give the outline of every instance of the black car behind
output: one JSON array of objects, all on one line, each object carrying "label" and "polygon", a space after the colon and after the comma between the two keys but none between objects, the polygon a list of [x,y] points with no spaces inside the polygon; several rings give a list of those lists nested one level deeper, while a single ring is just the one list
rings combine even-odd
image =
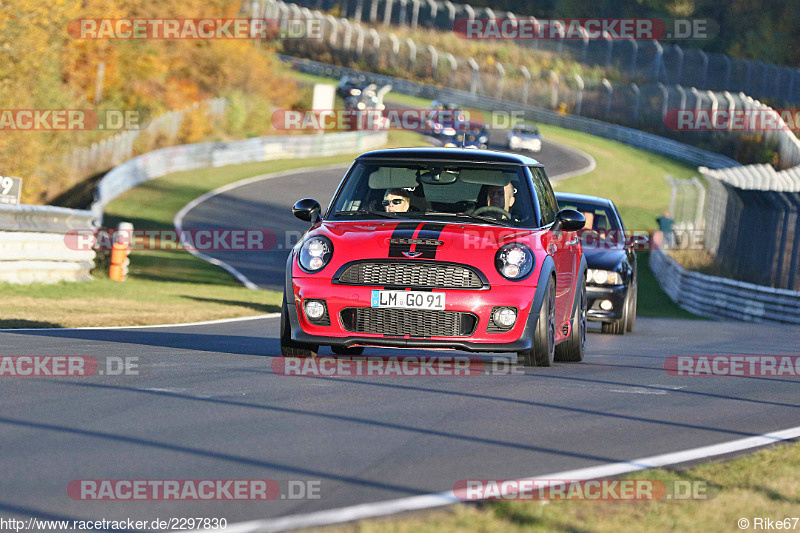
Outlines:
[{"label": "black car behind", "polygon": [[624,223],[616,207],[610,199],[578,194],[555,192],[560,208],[571,208],[583,213],[587,223],[581,233],[582,246],[586,257],[588,267],[587,274],[588,320],[600,322],[603,333],[622,334],[633,331],[637,312],[638,279],[637,260],[634,248],[644,237],[630,237],[626,235]]}]

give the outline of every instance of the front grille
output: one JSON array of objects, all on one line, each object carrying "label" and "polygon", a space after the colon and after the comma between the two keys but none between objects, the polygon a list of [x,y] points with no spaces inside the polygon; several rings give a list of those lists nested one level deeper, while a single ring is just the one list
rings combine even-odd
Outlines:
[{"label": "front grille", "polygon": [[385,261],[386,262],[363,262],[355,263],[345,268],[338,278],[338,283],[350,285],[392,286],[408,288],[472,289],[479,289],[485,286],[478,273],[474,270],[465,266],[441,263]]},{"label": "front grille", "polygon": [[344,329],[357,333],[366,333],[400,337],[407,335],[414,337],[462,337],[471,335],[475,330],[477,323],[477,317],[471,313],[450,311],[373,308],[346,308],[339,312]]}]

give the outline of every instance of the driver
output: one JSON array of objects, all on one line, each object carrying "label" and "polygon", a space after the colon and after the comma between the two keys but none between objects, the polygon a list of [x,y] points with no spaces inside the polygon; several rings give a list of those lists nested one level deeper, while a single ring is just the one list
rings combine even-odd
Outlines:
[{"label": "driver", "polygon": [[481,198],[487,207],[497,207],[509,212],[515,201],[513,183],[509,183],[504,186],[494,186],[488,185],[483,187],[481,191]]},{"label": "driver", "polygon": [[399,188],[393,188],[386,191],[382,204],[387,212],[405,212],[409,211],[411,198],[409,191]]}]

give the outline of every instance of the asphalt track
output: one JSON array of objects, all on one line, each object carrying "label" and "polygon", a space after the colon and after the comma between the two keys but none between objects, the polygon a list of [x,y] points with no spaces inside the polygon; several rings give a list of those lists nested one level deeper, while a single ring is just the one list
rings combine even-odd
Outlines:
[{"label": "asphalt track", "polygon": [[[670,355],[751,354],[797,355],[800,327],[703,321],[639,319],[635,333],[623,336],[589,335],[586,362],[502,374],[463,377],[284,377],[271,371],[278,354],[278,317],[273,317],[201,325],[121,329],[0,331],[0,355],[72,355],[138,358],[138,375],[59,378],[0,378],[0,517],[71,519],[166,519],[172,517],[225,517],[229,523],[296,515],[447,491],[459,480],[531,477],[685,450],[800,426],[800,377],[672,377],[663,367]],[[277,499],[267,502],[74,501],[67,493],[68,482],[84,479],[275,479],[286,496],[290,480],[319,482],[319,499]],[[186,227],[262,227],[265,220],[275,232],[304,227],[287,209],[298,197],[315,196],[326,204],[325,188],[335,187],[340,171],[308,172],[259,182],[211,198],[185,216]],[[236,265],[264,286],[271,286],[276,274],[262,258],[243,259]],[[398,351],[371,348],[365,354],[390,354]],[[275,266],[282,275],[283,261],[275,260]]]}]

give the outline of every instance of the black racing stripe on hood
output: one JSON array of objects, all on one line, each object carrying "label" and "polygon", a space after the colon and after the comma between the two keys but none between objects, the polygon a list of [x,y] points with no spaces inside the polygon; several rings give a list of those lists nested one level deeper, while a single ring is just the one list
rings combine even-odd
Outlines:
[{"label": "black racing stripe on hood", "polygon": [[409,243],[398,243],[392,242],[398,239],[410,240],[413,236],[420,224],[419,222],[400,222],[395,228],[391,236],[388,257],[391,258],[403,258],[407,257],[402,253],[410,251],[412,245]]},{"label": "black racing stripe on hood", "polygon": [[[420,230],[417,239],[430,239],[437,240],[447,224],[445,223],[425,223]],[[415,250],[423,253],[419,257],[419,259],[435,259],[438,246],[431,244],[417,244]]]}]

